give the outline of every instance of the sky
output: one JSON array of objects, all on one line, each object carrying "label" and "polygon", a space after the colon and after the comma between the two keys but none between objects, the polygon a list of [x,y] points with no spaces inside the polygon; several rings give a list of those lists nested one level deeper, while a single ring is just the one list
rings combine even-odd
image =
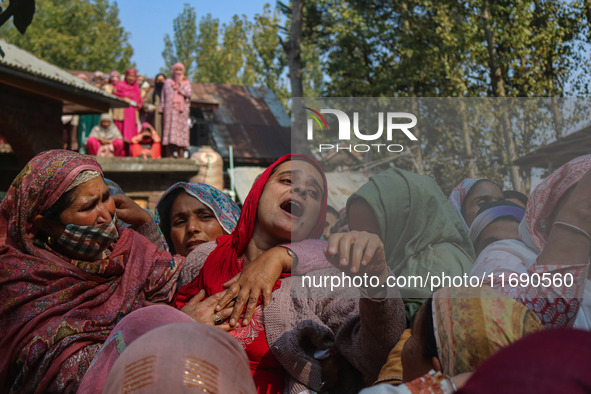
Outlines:
[{"label": "sky", "polygon": [[169,0],[165,3],[161,0],[117,0],[121,25],[129,34],[128,40],[134,51],[132,60],[136,65],[139,73],[153,78],[165,64],[161,54],[164,49],[164,37],[167,33],[173,38],[173,21],[182,11],[186,2],[196,9],[196,19],[198,24],[201,18],[209,13],[215,18],[219,19],[221,24],[229,22],[234,14],[245,14],[251,21],[256,13],[262,13],[264,4],[268,3],[275,9],[275,0],[269,0]]}]

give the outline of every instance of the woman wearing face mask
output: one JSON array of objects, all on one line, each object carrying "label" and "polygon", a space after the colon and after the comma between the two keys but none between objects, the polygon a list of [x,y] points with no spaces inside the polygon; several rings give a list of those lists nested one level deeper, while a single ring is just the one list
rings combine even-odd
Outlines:
[{"label": "woman wearing face mask", "polygon": [[[284,272],[274,284],[271,294],[264,297],[268,304],[264,309],[257,293],[249,298],[255,300],[254,314],[251,320],[236,324],[238,319],[233,317],[228,321],[218,320],[219,327],[225,327],[241,344],[248,355],[255,384],[260,393],[299,393],[307,389],[318,391],[332,389],[336,392],[355,392],[375,379],[389,351],[398,340],[405,325],[404,308],[398,290],[390,288],[379,296],[383,299],[354,299],[337,292],[324,294],[325,298],[314,298],[314,289],[301,288],[301,279]],[[179,289],[173,305],[184,309],[192,307],[192,297],[214,296],[225,290],[223,284],[254,264],[257,259],[273,250],[283,249],[283,255],[288,256],[287,248],[277,246],[295,242],[288,246],[303,264],[305,259],[319,257],[300,252],[308,247],[298,247],[298,243],[321,242],[327,249],[326,254],[339,266],[342,257],[358,256],[345,265],[359,265],[359,258],[365,255],[368,262],[356,272],[362,274],[365,269],[382,278],[387,271],[383,248],[377,236],[354,232],[335,236],[328,244],[322,241],[300,241],[320,238],[324,229],[326,210],[326,180],[323,171],[315,161],[303,155],[286,155],[278,160],[257,179],[245,201],[239,221],[233,233],[197,247],[189,256],[202,256],[199,274],[193,281]],[[327,275],[341,275],[340,271],[334,268],[321,271]],[[303,298],[292,298],[292,291],[303,291]],[[350,255],[349,246],[356,242]]]},{"label": "woman wearing face mask", "polygon": [[165,156],[183,157],[189,145],[189,126],[188,122],[190,113],[191,85],[188,79],[185,75],[185,67],[180,63],[175,63],[172,68],[172,78],[165,81],[162,99],[163,113],[163,143]]},{"label": "woman wearing face mask", "polygon": [[[170,301],[183,260],[161,250],[146,238],[161,244],[159,232],[148,214],[124,196],[111,197],[102,175],[102,170],[94,158],[63,150],[43,152],[31,160],[13,182],[0,207],[0,324],[3,334],[0,338],[0,392],[75,392],[90,370],[93,377],[81,392],[100,391],[110,368],[126,345],[151,329],[173,322],[188,322],[206,330],[211,329],[169,306],[149,304]],[[137,227],[146,237],[133,230],[117,228],[117,217]],[[99,353],[107,358],[96,357]],[[172,350],[168,354],[179,354]]]},{"label": "woman wearing face mask", "polygon": [[144,106],[143,108],[147,115],[146,120],[149,123],[153,125],[159,137],[162,138],[162,113],[163,109],[161,105],[162,101],[162,95],[164,84],[166,77],[164,74],[159,74],[155,77],[154,84],[154,88],[149,90],[144,100]]}]

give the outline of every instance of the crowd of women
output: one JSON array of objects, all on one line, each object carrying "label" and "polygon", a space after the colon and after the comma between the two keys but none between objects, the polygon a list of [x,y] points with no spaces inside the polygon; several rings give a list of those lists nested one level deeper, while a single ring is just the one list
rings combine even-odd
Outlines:
[{"label": "crowd of women", "polygon": [[84,74],[78,74],[79,77],[126,102],[128,106],[124,108],[112,108],[107,115],[81,115],[76,118],[77,138],[81,153],[100,156],[127,156],[152,158],[169,157],[188,157],[189,137],[190,126],[189,121],[190,114],[191,84],[185,73],[185,67],[180,63],[175,63],[172,68],[170,77],[159,73],[154,79],[154,86],[134,68],[127,69],[121,81],[119,72],[113,71],[107,77],[100,71],[95,72],[91,80]]},{"label": "crowd of women", "polygon": [[[170,187],[161,197],[153,214],[141,208],[105,179],[95,158],[63,149],[39,153],[17,176],[0,205],[0,339],[0,391],[10,393],[218,392],[223,393],[403,393],[591,391],[586,352],[591,349],[591,310],[587,275],[591,245],[591,154],[574,159],[543,180],[527,198],[486,179],[464,179],[447,198],[430,177],[392,168],[376,175],[350,197],[333,231],[325,233],[328,186],[322,167],[308,156],[294,154],[281,157],[258,177],[241,207],[213,186],[180,182]],[[442,275],[457,276],[472,275],[485,280],[478,286],[442,286],[433,290],[414,283],[398,286],[385,285],[392,276],[425,277]],[[301,286],[303,276],[370,276],[377,278],[378,286],[340,287],[330,292]],[[523,279],[537,276],[572,278],[568,285],[541,286]],[[522,279],[516,284],[499,280],[513,274]]]}]

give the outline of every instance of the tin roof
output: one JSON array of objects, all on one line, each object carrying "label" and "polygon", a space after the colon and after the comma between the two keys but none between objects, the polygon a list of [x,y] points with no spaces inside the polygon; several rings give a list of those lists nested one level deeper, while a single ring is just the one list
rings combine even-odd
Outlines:
[{"label": "tin roof", "polygon": [[565,136],[559,140],[540,147],[534,151],[521,157],[513,162],[522,168],[528,168],[537,167],[548,168],[552,170],[557,168],[576,157],[591,153],[591,125],[578,131]]},{"label": "tin roof", "polygon": [[222,84],[200,83],[192,83],[193,92],[192,103],[206,103],[211,105],[212,117],[209,123],[212,136],[218,150],[225,160],[229,158],[228,149],[231,144],[234,150],[234,159],[237,164],[261,164],[268,165],[284,154],[290,153],[291,149],[290,119],[275,95],[270,89],[265,88]]},{"label": "tin roof", "polygon": [[66,71],[35,56],[28,52],[0,39],[0,46],[6,55],[0,58],[0,82],[9,85],[41,95],[53,98],[62,102],[67,113],[82,112],[104,112],[110,107],[125,107],[129,105],[114,96],[80,79]]}]

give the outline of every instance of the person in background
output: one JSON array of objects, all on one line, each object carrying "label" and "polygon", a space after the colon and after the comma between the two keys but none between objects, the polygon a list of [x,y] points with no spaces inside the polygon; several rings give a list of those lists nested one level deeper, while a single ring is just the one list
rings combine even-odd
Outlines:
[{"label": "person in background", "polygon": [[104,74],[100,71],[95,71],[93,75],[92,82],[93,85],[100,89],[102,89],[103,86],[105,82],[104,78]]},{"label": "person in background", "polygon": [[336,209],[329,205],[328,204],[327,209],[326,221],[322,238],[326,240],[332,233],[332,230],[335,224],[339,218],[339,213]]},{"label": "person in background", "polygon": [[130,150],[132,157],[140,157],[156,159],[161,158],[161,142],[160,138],[150,123],[144,122],[140,133],[132,138],[130,142],[131,143]]},{"label": "person in background", "polygon": [[107,113],[100,115],[99,124],[93,128],[88,138],[87,145],[88,154],[101,157],[113,157],[111,156],[121,157],[125,156],[123,139],[119,129],[113,124],[112,117]]},{"label": "person in background", "polygon": [[[482,278],[486,276],[486,281],[499,291],[523,303],[537,313],[545,328],[561,328],[574,326],[578,328],[591,329],[591,286],[587,276],[591,245],[591,155],[585,155],[574,159],[560,167],[537,186],[529,198],[525,215],[519,226],[519,240],[505,239],[493,243],[483,250],[476,260],[470,274]],[[519,280],[510,285],[508,281],[501,281],[501,276],[509,277],[542,278],[570,277],[570,286],[555,285],[546,286],[539,283]]]},{"label": "person in background", "polygon": [[167,77],[163,74],[159,74],[155,77],[154,84],[154,88],[149,90],[148,91],[145,98],[143,109],[146,115],[146,121],[153,125],[159,137],[162,137],[162,107],[161,109],[162,91]]},{"label": "person in background", "polygon": [[490,203],[484,204],[480,209],[475,219],[470,227],[469,236],[474,246],[477,257],[481,253],[483,249],[492,243],[504,239],[511,239],[520,240],[518,227],[525,214],[525,209],[518,205],[506,200],[500,200]]},{"label": "person in background", "polygon": [[[115,87],[113,93],[116,96],[127,102],[129,106],[123,110],[123,119],[121,120],[114,117],[116,126],[118,127],[122,134],[124,141],[128,144],[134,136],[138,135],[138,127],[137,123],[138,111],[142,106],[141,94],[139,85],[137,83],[137,70],[133,67],[126,70],[126,71],[124,80],[118,83]],[[126,153],[128,153],[128,147],[126,147]]]},{"label": "person in background", "polygon": [[481,206],[486,203],[504,199],[503,193],[501,187],[491,180],[483,178],[466,178],[454,188],[449,197],[449,201],[457,212],[464,224],[467,230],[468,230]]},{"label": "person in background", "polygon": [[506,191],[503,191],[503,193],[505,200],[510,201],[524,208],[525,209],[527,205],[528,197],[524,194],[518,191],[514,190],[510,190]]},{"label": "person in background", "polygon": [[113,94],[114,89],[116,85],[120,82],[120,75],[118,71],[111,71],[107,83],[103,86],[103,90],[110,94]]},{"label": "person in background", "polygon": [[162,142],[164,149],[165,157],[185,157],[185,152],[189,145],[189,127],[190,101],[192,93],[190,81],[185,75],[185,67],[180,63],[175,63],[172,68],[172,77],[166,80],[162,97],[163,117],[163,135]]}]

